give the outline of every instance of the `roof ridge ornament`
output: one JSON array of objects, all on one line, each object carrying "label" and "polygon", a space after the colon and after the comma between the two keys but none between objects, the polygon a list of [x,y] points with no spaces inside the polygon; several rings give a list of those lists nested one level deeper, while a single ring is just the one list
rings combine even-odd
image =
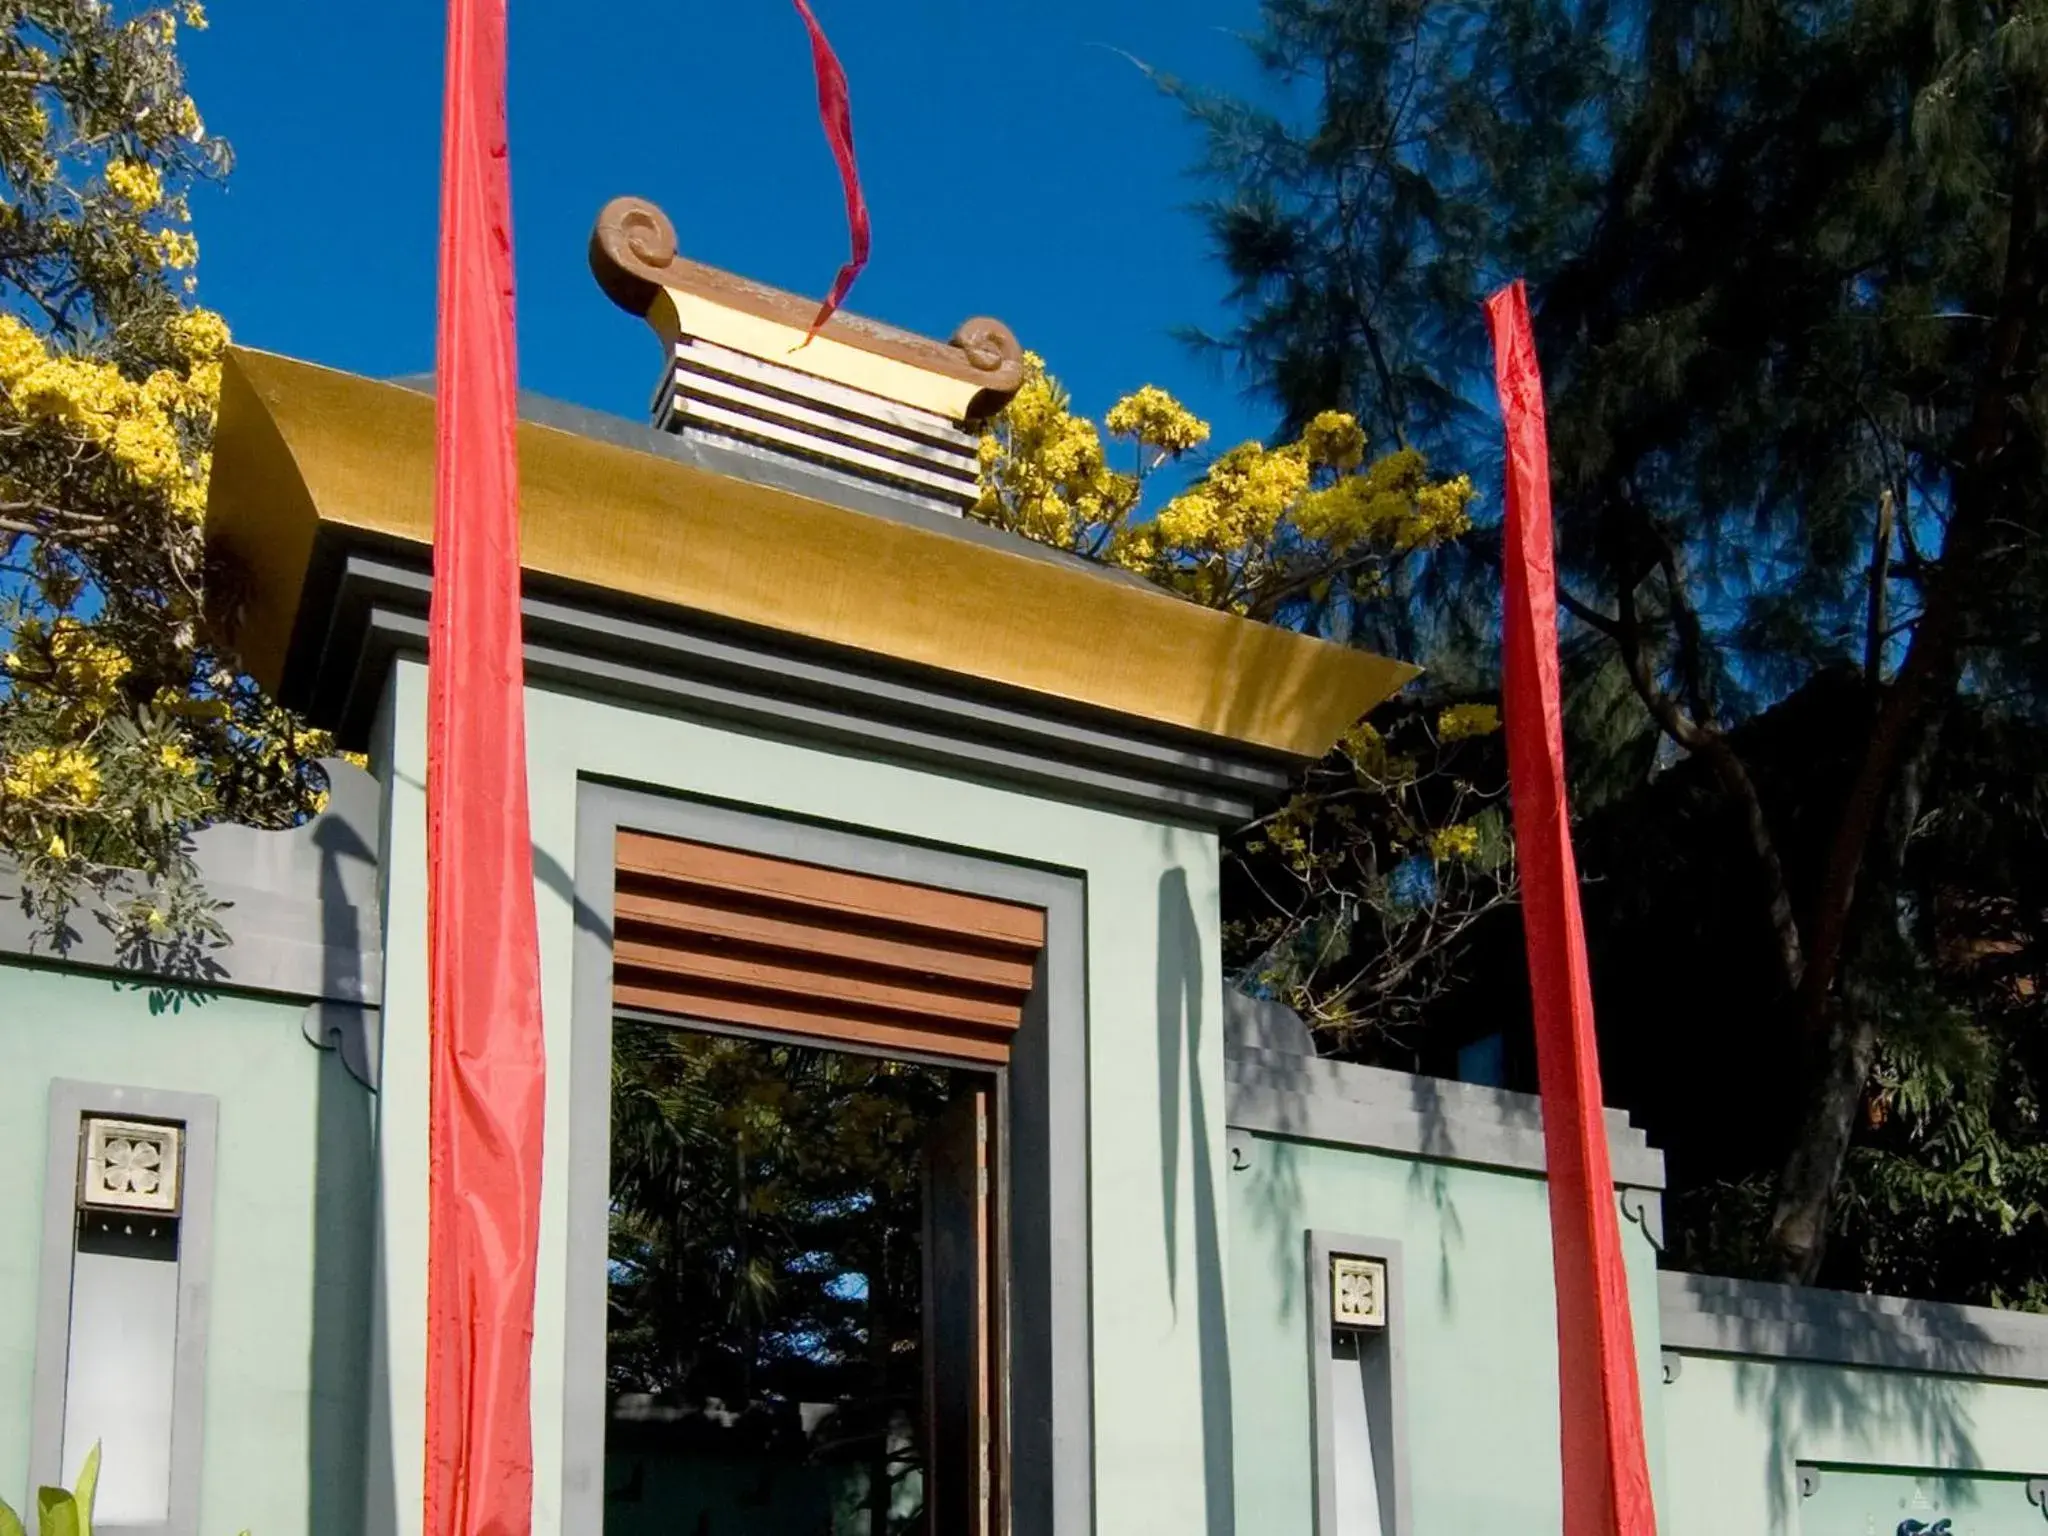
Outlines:
[{"label": "roof ridge ornament", "polygon": [[1003,407],[1024,381],[1023,352],[1011,330],[999,320],[984,316],[969,317],[943,342],[839,310],[825,322],[810,345],[800,348],[816,314],[816,304],[802,297],[681,256],[674,226],[656,204],[638,197],[620,197],[607,204],[597,217],[588,248],[591,268],[601,288],[620,308],[647,319],[668,345],[689,339],[707,341],[775,366],[865,391],[893,404],[932,412],[959,426],[980,423]]},{"label": "roof ridge ornament", "polygon": [[668,349],[668,365],[654,397],[653,424],[678,436],[767,458],[806,462],[955,517],[974,504],[980,491],[976,440],[980,426],[1014,396],[1023,379],[1023,352],[1007,326],[986,316],[968,319],[944,343],[838,310],[822,318],[809,300],[682,257],[671,221],[651,202],[631,197],[614,200],[600,212],[588,248],[593,274],[613,302],[647,320]]}]

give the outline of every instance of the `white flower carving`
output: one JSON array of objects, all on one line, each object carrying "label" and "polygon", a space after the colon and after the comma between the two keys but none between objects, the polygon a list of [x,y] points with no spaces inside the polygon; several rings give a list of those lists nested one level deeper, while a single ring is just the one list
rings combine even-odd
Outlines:
[{"label": "white flower carving", "polygon": [[110,1138],[105,1145],[103,1177],[107,1188],[114,1193],[130,1192],[143,1195],[156,1193],[161,1183],[162,1148],[157,1142],[138,1138]]}]

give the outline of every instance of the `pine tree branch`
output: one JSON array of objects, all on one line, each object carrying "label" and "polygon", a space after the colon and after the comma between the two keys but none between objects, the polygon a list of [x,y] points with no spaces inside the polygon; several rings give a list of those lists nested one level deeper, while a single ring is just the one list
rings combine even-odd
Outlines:
[{"label": "pine tree branch", "polygon": [[1865,678],[1874,685],[1882,680],[1882,662],[1887,633],[1887,604],[1890,556],[1893,539],[1893,492],[1888,483],[1880,493],[1872,551],[1869,564],[1864,669]]},{"label": "pine tree branch", "polygon": [[1704,673],[1705,642],[1701,621],[1686,595],[1684,584],[1679,574],[1676,550],[1666,531],[1652,523],[1659,547],[1658,562],[1665,579],[1665,593],[1678,639],[1678,662],[1685,686],[1687,703],[1694,720],[1711,728],[1716,718],[1708,693]]},{"label": "pine tree branch", "polygon": [[1560,582],[1557,588],[1557,600],[1565,610],[1600,633],[1618,642],[1621,636],[1621,631],[1617,621],[1603,614],[1576,597]]},{"label": "pine tree branch", "polygon": [[1898,677],[1885,696],[1839,818],[1815,909],[1812,960],[1799,990],[1808,1030],[1818,1036],[1824,1025],[1864,859],[1892,783],[1896,764],[1924,710],[1938,694],[1952,694],[1960,675],[1963,616],[1970,586],[1983,577],[1983,554],[2002,498],[2000,481],[2024,366],[2037,363],[2041,349],[2043,264],[2040,183],[2048,171],[2048,127],[2041,120],[2043,106],[2037,90],[2017,105],[2015,120],[2021,127],[2010,174],[2006,272],[1956,477],[1955,502],[1937,572]]}]

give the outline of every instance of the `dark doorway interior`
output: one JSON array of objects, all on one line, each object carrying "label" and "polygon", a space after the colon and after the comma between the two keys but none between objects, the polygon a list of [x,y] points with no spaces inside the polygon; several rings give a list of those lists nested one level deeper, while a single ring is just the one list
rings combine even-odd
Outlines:
[{"label": "dark doorway interior", "polygon": [[615,1025],[611,1165],[606,1536],[944,1536],[988,1529],[990,1444],[997,1362],[992,1338],[996,1227],[989,1166],[995,1074],[622,1019]]}]

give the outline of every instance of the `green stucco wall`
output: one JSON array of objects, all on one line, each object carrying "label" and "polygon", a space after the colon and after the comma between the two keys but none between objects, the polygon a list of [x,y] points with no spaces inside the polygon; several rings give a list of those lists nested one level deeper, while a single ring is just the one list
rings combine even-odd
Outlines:
[{"label": "green stucco wall", "polygon": [[[1671,1475],[1659,1510],[1664,1536],[1719,1536],[1732,1530],[1764,1536],[1892,1536],[1903,1519],[1953,1518],[1955,1536],[1992,1536],[2042,1527],[2045,1512],[2026,1503],[2024,1478],[2048,1473],[2048,1387],[1975,1381],[1938,1375],[1684,1355],[1677,1378],[1661,1392]],[[1821,1467],[1817,1490],[1802,1498],[1797,1475],[1801,1463]],[[1912,1477],[1913,1472],[1971,1470],[2004,1476],[1965,1478]]]},{"label": "green stucco wall", "polygon": [[[1401,1244],[1409,1503],[1413,1536],[1461,1536],[1473,1532],[1553,1533],[1561,1525],[1554,1304],[1546,1186],[1540,1177],[1262,1136],[1235,1138],[1227,1189],[1230,1254],[1230,1354],[1235,1403],[1237,1528],[1248,1536],[1310,1536],[1314,1522],[1310,1355],[1304,1307],[1306,1230],[1317,1229]],[[1622,1222],[1651,1445],[1658,1445],[1655,1255],[1639,1226]]]},{"label": "green stucco wall", "polygon": [[205,1403],[201,1530],[211,1536],[248,1529],[262,1536],[352,1536],[360,1527],[372,1125],[372,1096],[302,1034],[303,1003],[165,991],[97,976],[0,962],[0,1495],[14,1503],[27,1485],[50,1082],[58,1078],[213,1095],[220,1105]]},{"label": "green stucco wall", "polygon": [[[574,922],[572,887],[578,777],[597,777],[1078,874],[1086,881],[1096,1506],[1100,1531],[1204,1533],[1227,1529],[1230,1467],[1222,1233],[1210,1193],[1223,1154],[1221,986],[1215,837],[855,756],[848,756],[529,687],[526,722],[548,1056],[568,1059]],[[424,842],[424,669],[400,661],[387,696],[378,769],[389,790],[382,1147],[383,1315],[379,1356],[389,1372],[373,1437],[371,1533],[418,1536],[425,1293],[426,1121]],[[550,1075],[534,1361],[535,1532],[560,1531],[567,1074]]]}]

